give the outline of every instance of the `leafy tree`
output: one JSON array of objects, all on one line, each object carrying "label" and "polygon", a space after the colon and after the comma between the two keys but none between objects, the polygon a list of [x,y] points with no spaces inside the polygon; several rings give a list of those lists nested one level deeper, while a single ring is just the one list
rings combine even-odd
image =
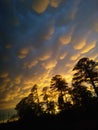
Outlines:
[{"label": "leafy tree", "polygon": [[25,119],[29,117],[31,115],[32,109],[30,104],[28,104],[27,99],[28,101],[28,97],[23,98],[16,106],[15,109],[16,109],[18,114],[20,118],[21,119]]},{"label": "leafy tree", "polygon": [[64,108],[64,96],[66,91],[68,87],[68,85],[65,79],[61,77],[63,76],[59,75],[55,75],[51,80],[51,89],[53,90],[57,90],[55,91],[59,92],[58,101],[58,105],[60,110],[63,110]]},{"label": "leafy tree", "polygon": [[55,114],[55,102],[49,98],[53,95],[50,94],[50,91],[46,91],[48,90],[48,87],[44,87],[42,91],[43,99],[44,103],[46,110],[45,108],[45,113],[51,114]]},{"label": "leafy tree", "polygon": [[21,119],[29,118],[35,115],[40,115],[42,113],[41,106],[39,102],[38,94],[37,89],[37,85],[34,85],[31,90],[31,92],[28,96],[24,98],[17,104],[15,109],[17,110],[18,114]]},{"label": "leafy tree", "polygon": [[97,96],[98,98],[98,90],[97,92],[98,88],[97,90],[98,80],[98,70],[97,66],[98,68],[98,63],[94,61],[89,59],[90,58],[83,57],[85,58],[81,58],[75,66],[73,70],[74,72],[75,70],[75,75],[74,73],[72,83],[74,86],[79,85],[80,85],[85,82],[86,83],[91,84],[94,89]]},{"label": "leafy tree", "polygon": [[72,92],[71,91],[73,101],[74,101],[75,106],[79,107],[83,107],[84,105],[85,108],[89,106],[87,105],[89,105],[92,98],[92,94],[90,90],[87,90],[87,87],[83,85],[78,85],[80,84],[76,85],[77,86],[74,85]]}]

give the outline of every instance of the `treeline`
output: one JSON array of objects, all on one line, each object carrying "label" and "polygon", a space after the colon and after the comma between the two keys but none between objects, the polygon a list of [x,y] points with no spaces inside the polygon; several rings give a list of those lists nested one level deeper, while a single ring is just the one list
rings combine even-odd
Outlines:
[{"label": "treeline", "polygon": [[41,90],[39,94],[39,88],[37,84],[34,85],[31,90],[29,95],[20,100],[18,104],[17,103],[15,108],[19,117],[20,118],[16,121],[12,122],[8,122],[7,124],[1,124],[0,127],[1,130],[13,130],[18,129],[16,130],[23,129],[30,129],[28,130],[37,129],[45,129],[43,130],[50,129],[65,129],[80,130],[87,129],[98,130],[98,63],[86,57],[84,57],[79,60],[75,66],[74,65],[73,72],[74,72],[72,78],[71,86],[69,86],[65,78],[60,75],[56,75],[51,78],[50,85],[49,87],[43,87],[42,92]]},{"label": "treeline", "polygon": [[[65,78],[64,79],[61,75],[57,75],[53,76],[50,82],[50,86],[48,87],[44,87],[39,96],[38,89],[39,89],[37,84],[34,85],[31,90],[30,94],[26,97],[25,97],[17,104],[15,109],[16,109],[20,119],[22,120],[27,119],[31,119],[35,117],[50,116],[50,115],[55,116],[60,116],[65,113],[67,115],[69,111],[74,113],[73,117],[77,115],[82,112],[86,113],[86,115],[88,111],[88,116],[91,111],[92,111],[96,113],[98,108],[98,84],[98,63],[86,57],[84,57],[79,60],[73,69],[74,74],[73,74],[71,86],[69,86]],[[70,118],[70,116],[66,117],[69,118]],[[94,114],[93,112],[92,116]],[[72,114],[71,117],[72,119]]]}]

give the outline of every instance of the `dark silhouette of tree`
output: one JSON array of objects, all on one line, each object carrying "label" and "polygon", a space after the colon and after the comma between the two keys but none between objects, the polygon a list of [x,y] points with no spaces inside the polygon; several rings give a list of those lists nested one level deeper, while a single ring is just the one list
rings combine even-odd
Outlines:
[{"label": "dark silhouette of tree", "polygon": [[83,57],[85,58],[81,58],[75,66],[73,70],[74,72],[75,70],[75,74],[73,76],[72,84],[76,86],[76,85],[80,85],[85,82],[86,83],[91,84],[94,89],[97,96],[98,98],[98,90],[97,92],[98,88],[97,90],[98,82],[98,70],[97,66],[98,68],[98,63],[94,61],[89,59],[90,58]]},{"label": "dark silhouette of tree", "polygon": [[36,84],[32,87],[31,92],[32,96],[32,100],[37,103],[39,103],[38,88],[38,85]]},{"label": "dark silhouette of tree", "polygon": [[44,87],[42,91],[42,94],[41,95],[43,96],[43,100],[44,104],[43,104],[45,107],[46,108],[44,113],[53,114],[55,114],[55,102],[49,98],[52,96],[50,91],[48,90],[49,88],[48,87]]},{"label": "dark silhouette of tree", "polygon": [[84,108],[88,107],[92,98],[92,94],[90,90],[87,90],[87,87],[83,85],[78,85],[80,84],[76,85],[76,87],[74,84],[73,89],[71,93],[72,94],[72,98],[74,102],[74,106],[75,105],[78,107],[86,107]]},{"label": "dark silhouette of tree", "polygon": [[36,115],[37,116],[41,114],[42,113],[41,104],[39,102],[38,94],[37,89],[37,85],[34,85],[31,90],[31,92],[28,96],[24,98],[17,104],[15,109],[16,109],[18,114],[21,119],[31,118],[33,118],[31,117]]},{"label": "dark silhouette of tree", "polygon": [[65,102],[64,99],[65,93],[68,87],[68,85],[65,79],[61,77],[63,76],[59,75],[55,75],[51,80],[51,86],[50,84],[51,88],[50,86],[51,89],[56,91],[59,92],[58,101],[58,106],[60,110],[62,110],[66,107],[64,106]]},{"label": "dark silhouette of tree", "polygon": [[18,104],[17,104],[15,109],[16,109],[18,114],[20,118],[20,119],[24,119],[28,118],[29,115],[30,117],[32,110],[30,103],[29,105],[28,103],[27,99],[28,101],[28,97],[23,98]]}]

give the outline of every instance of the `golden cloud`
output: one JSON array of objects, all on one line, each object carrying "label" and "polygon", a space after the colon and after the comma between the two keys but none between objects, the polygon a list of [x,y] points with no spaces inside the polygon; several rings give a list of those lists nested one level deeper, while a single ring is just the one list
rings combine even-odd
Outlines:
[{"label": "golden cloud", "polygon": [[17,76],[16,76],[14,80],[15,85],[16,84],[20,84],[22,79],[22,75],[21,74]]},{"label": "golden cloud", "polygon": [[61,44],[65,45],[69,44],[71,40],[71,36],[69,35],[64,35],[59,38],[61,39],[59,39]]},{"label": "golden cloud", "polygon": [[93,43],[89,43],[82,49],[81,53],[83,54],[86,53],[90,51],[94,48],[96,47],[96,41],[91,42]]},{"label": "golden cloud", "polygon": [[29,52],[29,48],[24,48],[20,49],[18,53],[18,57],[21,59],[25,58]]},{"label": "golden cloud", "polygon": [[42,54],[38,59],[42,61],[48,60],[51,56],[51,52],[46,52]]},{"label": "golden cloud", "polygon": [[70,59],[70,60],[74,61],[78,59],[80,57],[80,53],[79,53],[72,55]]},{"label": "golden cloud", "polygon": [[72,47],[76,50],[79,50],[83,48],[86,44],[86,39],[81,39],[83,40],[73,41],[76,42],[74,46]]},{"label": "golden cloud", "polygon": [[45,69],[52,69],[56,66],[57,62],[56,60],[51,60],[47,61],[42,64]]},{"label": "golden cloud", "polygon": [[50,6],[55,8],[58,7],[58,6],[61,2],[63,0],[50,0]]},{"label": "golden cloud", "polygon": [[36,65],[37,65],[38,61],[36,60],[32,61],[32,62],[27,64],[27,67],[30,69]]},{"label": "golden cloud", "polygon": [[65,52],[60,55],[60,60],[62,60],[67,56],[67,52]]},{"label": "golden cloud", "polygon": [[34,0],[32,3],[32,7],[34,11],[38,13],[42,13],[47,9],[49,2],[49,0]]}]

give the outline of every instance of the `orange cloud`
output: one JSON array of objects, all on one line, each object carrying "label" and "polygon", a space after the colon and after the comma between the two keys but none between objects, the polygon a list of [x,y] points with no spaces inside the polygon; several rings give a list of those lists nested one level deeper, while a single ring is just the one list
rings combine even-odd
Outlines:
[{"label": "orange cloud", "polygon": [[83,48],[86,44],[86,39],[85,38],[81,40],[75,39],[77,40],[73,42],[76,44],[72,47],[76,50],[79,50]]},{"label": "orange cloud", "polygon": [[56,66],[57,62],[56,60],[51,60],[47,61],[42,64],[45,69],[52,69]]},{"label": "orange cloud", "polygon": [[32,3],[32,7],[34,11],[38,13],[42,13],[47,9],[49,2],[49,0],[34,0]]},{"label": "orange cloud", "polygon": [[79,53],[72,55],[70,59],[70,60],[74,61],[78,59],[80,57],[80,53]]},{"label": "orange cloud", "polygon": [[68,52],[65,52],[60,55],[60,59],[62,60],[66,57],[67,53]]},{"label": "orange cloud", "polygon": [[32,62],[27,64],[27,67],[30,69],[35,66],[38,62],[39,61],[36,60],[32,61]]},{"label": "orange cloud", "polygon": [[16,84],[20,84],[22,79],[22,75],[21,74],[17,76],[16,76],[14,80],[15,85]]},{"label": "orange cloud", "polygon": [[69,35],[70,36],[66,35],[62,35],[64,36],[61,36],[59,40],[60,40],[61,44],[65,45],[69,44],[71,40],[71,36]]},{"label": "orange cloud", "polygon": [[21,59],[25,58],[29,52],[29,48],[24,48],[20,49],[18,53],[18,57]]},{"label": "orange cloud", "polygon": [[91,42],[93,43],[89,43],[82,49],[81,53],[83,54],[86,53],[90,51],[94,48],[96,47],[96,41]]},{"label": "orange cloud", "polygon": [[50,6],[55,8],[58,7],[58,6],[61,2],[63,0],[50,0]]},{"label": "orange cloud", "polygon": [[48,60],[51,56],[51,52],[46,52],[40,56],[39,59],[39,60],[43,61]]}]

